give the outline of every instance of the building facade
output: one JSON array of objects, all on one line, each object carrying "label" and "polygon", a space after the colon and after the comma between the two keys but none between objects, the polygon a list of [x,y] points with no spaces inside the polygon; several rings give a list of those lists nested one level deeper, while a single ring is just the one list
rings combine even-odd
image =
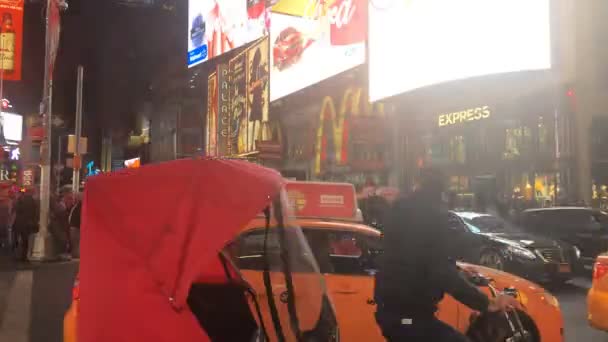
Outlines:
[{"label": "building facade", "polygon": [[281,125],[285,143],[283,163],[281,169],[285,176],[298,179],[349,182],[360,188],[367,184],[388,185],[393,157],[391,135],[386,133],[390,131],[390,109],[383,103],[369,104],[365,83],[365,69],[361,67],[328,79],[311,88],[298,92],[283,99],[278,104],[272,105],[271,111],[275,112]]},{"label": "building facade", "polygon": [[548,205],[556,203],[566,195],[571,183],[570,137],[569,132],[570,114],[556,105],[552,72],[545,71],[492,76],[447,83],[393,98],[392,103],[396,109],[396,123],[399,127],[398,148],[401,152],[400,161],[401,182],[408,188],[414,184],[419,169],[429,166],[443,170],[449,190],[467,202],[476,197],[518,199],[522,201],[535,201],[537,205]]}]

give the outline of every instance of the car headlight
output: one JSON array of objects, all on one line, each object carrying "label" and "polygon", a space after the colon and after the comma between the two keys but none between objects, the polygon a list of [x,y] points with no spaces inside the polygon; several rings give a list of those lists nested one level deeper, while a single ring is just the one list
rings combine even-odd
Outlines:
[{"label": "car headlight", "polygon": [[573,249],[577,259],[580,259],[581,255],[581,252],[579,248],[575,246],[573,246]]},{"label": "car headlight", "polygon": [[531,251],[527,249],[515,246],[507,246],[507,251],[511,254],[522,258],[532,260],[536,259],[536,255]]}]

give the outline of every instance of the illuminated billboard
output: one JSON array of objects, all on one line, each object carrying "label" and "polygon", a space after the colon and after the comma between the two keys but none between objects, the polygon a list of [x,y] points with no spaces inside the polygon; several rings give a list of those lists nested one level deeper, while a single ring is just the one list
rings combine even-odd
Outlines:
[{"label": "illuminated billboard", "polygon": [[265,0],[188,0],[189,19],[188,34],[188,67],[192,67],[260,38],[267,34],[268,14]]},{"label": "illuminated billboard", "polygon": [[551,69],[550,0],[369,0],[369,72],[370,100],[374,101],[416,89],[448,81],[492,74],[530,70]]},{"label": "illuminated billboard", "polygon": [[4,113],[4,112],[0,114],[0,139],[10,142],[19,142],[22,140],[23,126],[23,117],[20,115],[12,113]]},{"label": "illuminated billboard", "polygon": [[367,29],[367,0],[338,0],[322,1],[300,0],[282,0],[272,7],[270,36],[271,52],[271,68],[270,97],[271,101],[278,99],[330,77],[364,63],[366,55],[365,44]]},{"label": "illuminated billboard", "polygon": [[16,81],[21,80],[23,41],[23,33],[24,29],[23,24],[24,0],[0,0],[0,77],[5,80]]}]

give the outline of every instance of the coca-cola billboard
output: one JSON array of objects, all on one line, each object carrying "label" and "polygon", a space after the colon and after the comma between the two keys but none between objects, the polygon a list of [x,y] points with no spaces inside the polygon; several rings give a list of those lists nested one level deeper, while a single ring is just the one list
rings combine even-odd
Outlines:
[{"label": "coca-cola billboard", "polygon": [[272,7],[270,36],[271,50],[271,70],[270,99],[275,100],[361,64],[365,63],[365,42],[367,34],[367,0],[281,0]]}]

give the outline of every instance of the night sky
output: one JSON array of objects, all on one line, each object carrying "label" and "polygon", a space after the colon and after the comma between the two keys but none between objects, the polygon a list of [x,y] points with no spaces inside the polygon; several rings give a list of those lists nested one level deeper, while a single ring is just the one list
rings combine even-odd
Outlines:
[{"label": "night sky", "polygon": [[[151,83],[165,70],[182,60],[185,69],[186,42],[185,35],[187,28],[187,4],[185,0],[180,0],[172,11],[158,6],[147,8],[134,8],[117,5],[117,0],[69,0],[69,11],[62,15],[62,33],[54,80],[53,113],[62,117],[66,122],[68,134],[74,129],[76,70],[78,63],[85,66],[84,106],[83,131],[89,138],[90,152],[99,155],[101,133],[111,131],[115,134],[127,134],[134,124],[133,115],[139,104],[151,96],[149,89]],[[5,97],[9,99],[17,112],[24,114],[37,113],[41,97],[44,72],[44,17],[43,0],[29,0],[25,4],[24,25],[23,79],[19,82],[5,82]]]}]

